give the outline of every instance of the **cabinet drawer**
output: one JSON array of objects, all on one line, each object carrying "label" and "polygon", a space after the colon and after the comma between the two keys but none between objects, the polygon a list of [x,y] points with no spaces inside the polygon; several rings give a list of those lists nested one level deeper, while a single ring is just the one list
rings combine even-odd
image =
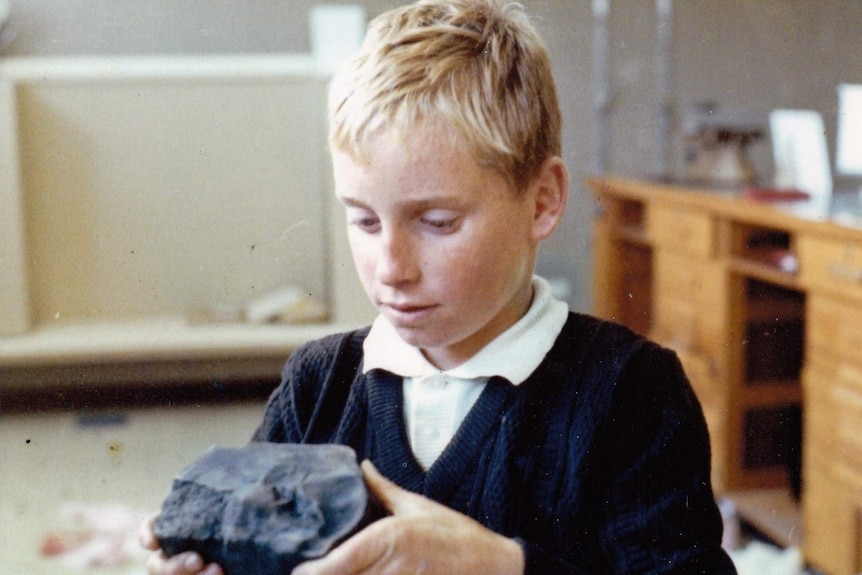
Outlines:
[{"label": "cabinet drawer", "polygon": [[722,266],[715,261],[662,251],[656,254],[654,260],[654,274],[653,337],[677,349],[712,353],[723,348],[724,342],[722,335],[726,319],[726,275]]},{"label": "cabinet drawer", "polygon": [[662,252],[655,255],[656,279],[656,286],[659,294],[685,298],[695,301],[702,299],[702,293],[708,288],[709,278],[704,272],[704,267],[708,264],[708,260],[667,252]]},{"label": "cabinet drawer", "polygon": [[704,414],[707,425],[710,440],[711,456],[711,478],[714,488],[718,491],[724,490],[727,483],[727,479],[728,469],[726,461],[729,450],[725,419],[726,419],[726,411],[704,407]]},{"label": "cabinet drawer", "polygon": [[714,254],[715,228],[713,220],[707,213],[675,205],[659,205],[655,204],[650,206],[647,215],[647,233],[656,245],[677,252],[710,257]]},{"label": "cabinet drawer", "polygon": [[803,501],[804,541],[804,552],[806,560],[819,569],[835,575],[852,575],[860,571],[860,564],[858,532],[859,528],[860,507],[858,499],[852,495],[850,486],[845,485],[826,469],[808,469],[805,477]]},{"label": "cabinet drawer", "polygon": [[846,360],[862,366],[862,358],[859,353],[862,349],[862,305],[857,305],[828,297],[811,295],[807,304],[807,320],[808,340],[813,348],[822,348],[832,354],[837,354]]},{"label": "cabinet drawer", "polygon": [[849,467],[854,470],[856,475],[862,477],[862,371],[847,365],[841,365],[838,371],[838,381],[832,390],[833,416],[836,420],[836,448],[838,452],[838,457]]},{"label": "cabinet drawer", "polygon": [[835,423],[831,401],[831,391],[833,383],[837,378],[837,373],[833,365],[807,365],[803,373],[803,386],[805,415],[804,420],[804,426],[805,448],[802,453],[807,460],[816,461],[829,460],[829,454],[834,453]]},{"label": "cabinet drawer", "polygon": [[815,357],[804,373],[804,386],[806,411],[805,422],[806,448],[806,462],[813,463],[827,456],[831,467],[843,469],[862,482],[862,368],[848,362],[823,360]]},{"label": "cabinet drawer", "polygon": [[684,369],[700,402],[705,409],[723,411],[725,404],[725,394],[720,380],[717,376],[717,369],[713,360],[703,353],[692,352],[683,350],[677,350],[677,354]]},{"label": "cabinet drawer", "polygon": [[801,235],[798,239],[798,251],[800,270],[800,280],[807,286],[817,286],[852,297],[862,298],[862,243],[858,242],[835,240]]}]

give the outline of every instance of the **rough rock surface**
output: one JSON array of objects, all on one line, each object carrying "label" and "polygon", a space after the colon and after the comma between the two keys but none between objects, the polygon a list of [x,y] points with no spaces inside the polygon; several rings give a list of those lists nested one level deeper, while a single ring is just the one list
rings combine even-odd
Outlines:
[{"label": "rough rock surface", "polygon": [[354,451],[346,446],[252,443],[242,448],[211,448],[176,479],[155,523],[154,532],[166,554],[170,556],[189,549],[199,552],[206,561],[220,564],[227,575],[273,575],[287,573],[300,562],[321,556],[367,522],[368,493]]}]

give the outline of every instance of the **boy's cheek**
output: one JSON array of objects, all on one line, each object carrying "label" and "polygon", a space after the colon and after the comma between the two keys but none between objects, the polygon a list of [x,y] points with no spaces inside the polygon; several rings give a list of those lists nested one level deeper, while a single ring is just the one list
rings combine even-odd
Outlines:
[{"label": "boy's cheek", "polygon": [[371,265],[373,260],[366,245],[360,240],[355,240],[351,237],[348,237],[353,263],[360,275],[364,275],[363,271],[368,269]]},{"label": "boy's cheek", "polygon": [[354,253],[354,264],[361,283],[367,295],[376,306],[372,292],[374,272],[373,271],[373,265],[359,258]]}]

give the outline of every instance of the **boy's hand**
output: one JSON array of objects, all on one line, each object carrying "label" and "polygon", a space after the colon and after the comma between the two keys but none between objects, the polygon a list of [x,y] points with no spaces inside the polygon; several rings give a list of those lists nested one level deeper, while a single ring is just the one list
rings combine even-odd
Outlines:
[{"label": "boy's hand", "polygon": [[205,565],[203,560],[197,553],[191,552],[181,553],[168,559],[160,549],[158,542],[153,532],[153,524],[157,516],[153,514],[143,522],[139,530],[139,539],[142,546],[154,552],[147,561],[147,570],[150,575],[223,575],[222,569],[216,564]]},{"label": "boy's hand", "polygon": [[301,564],[291,575],[349,575],[398,574],[451,575],[457,573],[480,573],[492,575],[522,575],[524,571],[524,556],[519,544],[488,529],[472,519],[426,498],[402,489],[382,476],[370,462],[365,461],[362,465],[368,487],[393,515],[375,522],[340,545],[323,558]]}]

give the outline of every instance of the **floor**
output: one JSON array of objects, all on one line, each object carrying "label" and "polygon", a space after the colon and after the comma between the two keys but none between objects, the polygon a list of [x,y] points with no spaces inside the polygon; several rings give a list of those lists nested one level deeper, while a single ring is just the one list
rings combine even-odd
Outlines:
[{"label": "floor", "polygon": [[93,558],[60,556],[45,557],[58,545],[73,546],[93,530],[92,523],[118,525],[117,529],[157,511],[162,500],[169,491],[173,477],[211,445],[233,446],[245,444],[261,417],[264,405],[261,401],[227,406],[155,408],[117,412],[0,415],[0,475],[3,479],[0,494],[0,555],[3,559],[3,573],[10,575],[62,575],[87,571],[106,575],[142,573],[140,553],[126,542],[125,560],[97,570],[91,569]]},{"label": "floor", "polygon": [[[246,442],[260,420],[264,407],[262,400],[221,405],[162,407],[116,411],[0,415],[0,475],[3,484],[0,493],[0,555],[5,575],[73,575],[90,572],[99,575],[144,575],[144,555],[132,533],[142,519],[157,511],[175,476],[211,445],[238,446]],[[801,575],[803,571],[798,549],[784,550],[755,541],[732,553],[741,575]],[[59,547],[73,551],[55,556]]]}]

